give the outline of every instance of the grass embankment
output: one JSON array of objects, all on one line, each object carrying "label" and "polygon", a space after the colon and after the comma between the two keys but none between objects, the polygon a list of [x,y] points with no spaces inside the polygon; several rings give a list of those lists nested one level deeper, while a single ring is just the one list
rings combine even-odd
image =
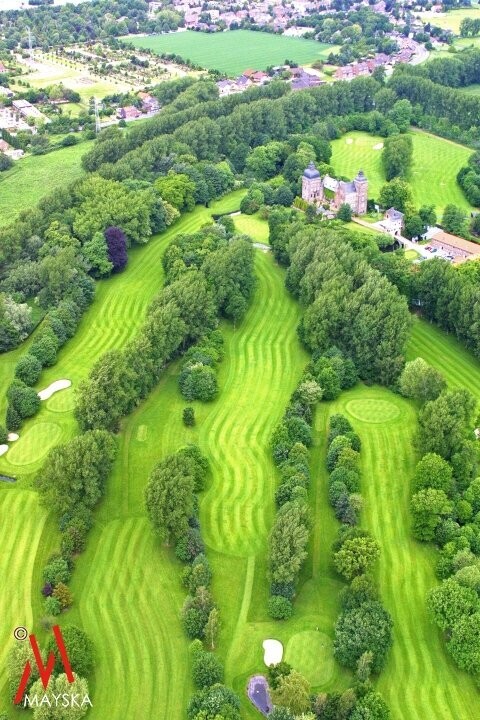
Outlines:
[{"label": "grass embankment", "polygon": [[[0,483],[0,539],[2,546],[0,617],[5,619],[0,628],[0,712],[9,706],[5,658],[13,639],[13,629],[20,624],[39,631],[38,621],[43,615],[41,594],[41,572],[48,556],[57,546],[56,520],[38,505],[38,497],[30,489],[32,476],[41,466],[47,449],[72,437],[78,430],[72,413],[74,388],[106,350],[123,346],[138,330],[148,306],[162,284],[161,256],[168,243],[179,232],[192,232],[208,221],[212,213],[237,210],[242,194],[239,190],[207,208],[198,207],[163,234],[152,239],[148,245],[129,251],[129,263],[124,273],[98,283],[95,301],[84,316],[75,336],[60,352],[57,364],[43,373],[38,390],[61,378],[72,379],[73,388],[61,392],[43,403],[40,412],[21,427],[19,439],[0,460],[0,473],[18,477],[17,485]],[[165,707],[165,717],[180,717],[184,682],[181,644],[185,645],[179,624],[176,606],[171,604],[170,593],[174,584],[167,567],[163,570],[144,515],[142,498],[129,521],[122,520],[109,526],[112,544],[108,547],[108,532],[98,545],[95,537],[90,540],[88,551],[104,556],[87,566],[83,557],[73,584],[76,606],[62,621],[81,623],[92,635],[100,661],[95,706],[96,718],[124,718],[131,702],[139,704],[132,716],[153,716],[153,707]],[[12,379],[15,364],[27,344],[0,358],[0,408],[3,416],[5,409],[5,391]],[[178,664],[159,662],[157,657],[163,642],[167,646],[170,635],[175,646],[171,658],[179,657]],[[123,480],[120,494],[111,500],[113,506],[120,505],[126,492]],[[116,648],[118,653],[108,668],[101,663]],[[114,697],[120,699],[115,711],[111,710]],[[175,683],[176,673],[182,673],[182,682]],[[108,568],[114,569],[114,575],[108,580]],[[108,590],[99,607],[97,599]]]},{"label": "grass embankment", "polygon": [[326,60],[329,54],[336,50],[336,46],[319,43],[313,40],[283,36],[245,30],[237,30],[210,34],[189,31],[140,37],[134,35],[123,38],[138,48],[152,50],[158,54],[167,53],[174,53],[207,69],[216,69],[231,76],[240,75],[245,69],[265,70],[268,66],[284,64],[286,58],[301,64],[312,63],[316,60]]},{"label": "grass embankment", "polygon": [[[415,205],[435,204],[439,216],[447,204],[452,203],[467,210],[473,209],[466,199],[456,180],[456,176],[461,167],[465,165],[472,151],[464,146],[425,132],[413,131],[411,135],[413,143],[413,164],[409,179]],[[363,169],[369,181],[368,193],[370,198],[378,199],[381,187],[386,182],[381,159],[384,138],[359,131],[351,132],[332,142],[332,157],[330,162],[337,174],[351,178],[355,176],[359,169]]]},{"label": "grass embankment", "polygon": [[56,189],[64,187],[80,177],[84,173],[81,163],[81,157],[90,150],[93,141],[87,141],[74,146],[59,149],[43,155],[31,155],[16,161],[13,167],[9,170],[0,174],[0,226],[10,224],[24,210],[32,208],[48,193],[53,193]]}]

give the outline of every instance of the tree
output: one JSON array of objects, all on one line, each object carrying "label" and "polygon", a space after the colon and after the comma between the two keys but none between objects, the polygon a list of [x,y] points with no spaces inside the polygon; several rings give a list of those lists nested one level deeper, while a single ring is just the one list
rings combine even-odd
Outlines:
[{"label": "tree", "polygon": [[419,209],[418,213],[423,223],[427,226],[434,226],[437,221],[437,217],[434,205],[422,205]]},{"label": "tree", "polygon": [[376,540],[367,536],[346,539],[339,550],[335,553],[333,559],[335,567],[339,573],[343,575],[347,580],[351,580],[355,575],[361,575],[370,569],[380,554],[380,548]]},{"label": "tree", "polygon": [[222,683],[224,674],[222,664],[216,656],[210,652],[202,651],[195,653],[193,661],[192,675],[195,685],[200,688],[210,687],[218,683]]},{"label": "tree", "polygon": [[349,720],[389,720],[391,716],[387,705],[379,693],[371,691],[358,700],[352,713],[349,717]]},{"label": "tree", "polygon": [[414,487],[416,491],[427,488],[432,488],[442,490],[447,494],[451,493],[453,471],[449,463],[439,456],[433,453],[428,453],[417,463],[413,483]]},{"label": "tree", "polygon": [[336,218],[344,222],[350,222],[352,219],[352,211],[351,206],[347,203],[343,203],[340,207],[337,213]]},{"label": "tree", "polygon": [[216,639],[218,635],[220,628],[220,624],[219,613],[218,609],[215,607],[210,611],[205,629],[205,640],[208,644],[211,650],[214,650],[215,646]]},{"label": "tree", "polygon": [[[73,624],[62,628],[62,634],[72,668],[75,674],[84,677],[89,675],[93,668],[93,644],[85,632]],[[46,654],[53,652],[56,658],[55,670],[58,674],[63,666],[54,636],[50,636],[47,643]]]},{"label": "tree", "polygon": [[212,368],[201,363],[197,363],[187,366],[183,369],[179,378],[179,384],[182,396],[188,401],[199,400],[207,402],[213,399],[218,394],[218,385],[215,371]]},{"label": "tree", "polygon": [[205,587],[197,588],[194,596],[188,596],[185,601],[182,610],[182,618],[185,631],[189,638],[204,639],[209,617],[211,610],[215,607],[210,593]]},{"label": "tree", "polygon": [[406,397],[418,400],[423,403],[437,398],[446,387],[446,383],[443,377],[438,371],[427,364],[423,358],[418,357],[414,360],[407,362],[400,378],[400,392]]},{"label": "tree", "polygon": [[434,400],[427,402],[419,412],[419,426],[418,443],[420,450],[424,453],[433,452],[448,460],[455,454],[472,431],[477,404],[475,398],[465,389],[444,392]]},{"label": "tree", "polygon": [[447,232],[462,236],[468,235],[465,211],[452,204],[449,204],[445,207],[442,219],[442,225]]},{"label": "tree", "polygon": [[145,491],[146,509],[154,530],[167,545],[171,539],[177,540],[187,531],[188,521],[192,514],[193,510],[194,478],[189,465],[178,453],[167,457],[158,464],[151,473]]},{"label": "tree", "polygon": [[272,699],[275,704],[286,708],[295,715],[308,711],[310,707],[310,686],[305,677],[295,670],[293,670],[287,675],[282,675],[279,680],[277,688],[271,691]]},{"label": "tree", "polygon": [[395,178],[382,186],[379,197],[379,202],[383,208],[388,208],[393,207],[402,212],[405,212],[407,205],[412,202],[412,196],[410,187],[406,181],[400,178]]},{"label": "tree", "polygon": [[477,675],[480,673],[480,611],[470,615],[461,616],[453,626],[450,639],[446,645],[452,657],[460,668],[472,674]]},{"label": "tree", "polygon": [[461,585],[453,578],[448,578],[442,582],[439,586],[430,590],[427,596],[427,607],[436,625],[445,631],[452,628],[459,619],[480,611],[480,600],[476,592],[472,589]]},{"label": "tree", "polygon": [[289,619],[293,613],[293,609],[291,601],[280,595],[272,595],[268,601],[268,613],[273,619],[278,620]]},{"label": "tree", "polygon": [[40,399],[36,391],[32,388],[28,386],[20,380],[14,380],[7,390],[7,398],[10,406],[18,415],[21,419],[33,416],[38,410],[40,403]]},{"label": "tree", "polygon": [[393,623],[388,613],[379,602],[375,601],[364,602],[360,607],[342,613],[339,617],[335,626],[334,655],[341,664],[355,671],[359,660],[365,652],[371,652],[373,657],[372,662],[372,672],[377,673],[381,670],[384,664],[388,650],[391,644],[391,631]]},{"label": "tree", "polygon": [[[50,678],[48,689],[48,694],[50,697],[55,696],[62,698],[66,696],[68,699],[72,694],[76,696],[77,705],[64,707],[64,705],[61,701],[55,706],[52,702],[52,708],[43,703],[33,709],[33,720],[80,720],[85,716],[92,704],[89,698],[89,690],[87,681],[74,673],[75,678],[73,683],[69,682],[65,673],[61,674]],[[40,699],[45,693],[41,679],[37,680],[32,686],[30,692],[31,695],[37,695]]]},{"label": "tree", "polygon": [[384,146],[382,153],[382,161],[387,181],[397,177],[401,177],[405,178],[409,173],[411,167],[413,155],[413,143],[410,135],[393,135],[385,139]]},{"label": "tree", "polygon": [[114,267],[112,262],[109,258],[109,250],[104,235],[100,232],[96,232],[91,239],[83,245],[83,253],[90,267],[90,270],[94,277],[105,277],[109,275]]},{"label": "tree", "polygon": [[62,607],[60,601],[52,595],[45,598],[44,607],[45,613],[49,616],[57,616],[61,613]]},{"label": "tree", "polygon": [[453,505],[443,491],[431,488],[427,488],[419,491],[412,496],[411,507],[413,518],[413,534],[417,539],[425,541],[430,541],[434,539],[436,530],[442,518],[451,514]]},{"label": "tree", "polygon": [[127,249],[127,241],[124,233],[119,227],[108,227],[105,232],[105,238],[108,249],[108,259],[111,263],[113,267],[113,272],[119,272],[123,270],[126,265],[128,260]]},{"label": "tree", "polygon": [[58,350],[58,341],[52,330],[49,328],[36,337],[28,352],[39,360],[43,368],[55,364]]},{"label": "tree", "polygon": [[183,409],[182,416],[184,425],[188,427],[191,427],[195,425],[195,417],[194,408],[192,407],[187,407]]},{"label": "tree", "polygon": [[185,174],[170,172],[167,176],[158,178],[155,182],[155,186],[163,199],[176,209],[180,211],[184,210],[189,211],[193,209],[195,205],[195,183]]},{"label": "tree", "polygon": [[409,128],[413,112],[412,106],[408,98],[396,101],[387,115],[388,119],[392,121],[397,126],[401,133],[407,132]]},{"label": "tree", "polygon": [[12,159],[4,153],[0,151],[0,172],[2,172],[8,170],[12,167],[14,163]]},{"label": "tree", "polygon": [[240,720],[240,702],[238,696],[230,689],[221,684],[217,684],[209,688],[206,688],[193,695],[187,709],[187,714],[188,720],[218,720],[221,718],[228,718],[228,720]]},{"label": "tree", "polygon": [[269,539],[269,565],[271,582],[294,582],[306,556],[306,545],[308,540],[310,524],[308,506],[300,501],[292,501],[284,504],[278,511]]},{"label": "tree", "polygon": [[92,509],[102,496],[106,479],[110,472],[117,450],[115,439],[111,434],[103,430],[94,430],[86,432],[51,450],[35,481],[36,485],[42,496],[42,502],[60,516],[82,505]]},{"label": "tree", "polygon": [[15,377],[16,377],[27,385],[32,386],[37,382],[41,374],[42,369],[42,365],[38,358],[30,354],[26,354],[20,358],[15,368]]}]

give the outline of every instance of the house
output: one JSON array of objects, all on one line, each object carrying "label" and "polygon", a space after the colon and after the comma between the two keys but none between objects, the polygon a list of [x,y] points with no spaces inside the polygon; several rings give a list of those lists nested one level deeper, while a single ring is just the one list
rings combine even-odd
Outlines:
[{"label": "house", "polygon": [[20,149],[16,149],[11,146],[4,140],[0,138],[0,153],[2,153],[14,160],[16,160],[20,158],[24,155],[24,151]]},{"label": "house", "polygon": [[144,112],[151,113],[158,112],[160,106],[157,98],[149,93],[143,92],[138,92],[137,95],[142,103],[142,109]]},{"label": "house", "polygon": [[267,81],[269,80],[269,75],[266,73],[262,71],[255,71],[251,76],[251,80],[256,84],[263,84]]},{"label": "house", "polygon": [[13,97],[15,93],[8,88],[1,86],[0,87],[0,96],[9,97]]},{"label": "house", "polygon": [[439,229],[436,231],[429,233],[429,245],[445,252],[452,257],[454,263],[460,263],[469,260],[480,260],[480,244],[469,241]]},{"label": "house", "polygon": [[389,234],[393,236],[401,235],[404,228],[404,214],[392,207],[386,211],[384,215],[383,221],[381,224],[385,231]]},{"label": "house", "polygon": [[136,119],[141,116],[142,113],[134,106],[125,106],[127,107],[118,108],[116,115],[118,119],[123,120],[131,120]]},{"label": "house", "polygon": [[332,211],[337,212],[342,204],[346,204],[350,206],[354,214],[359,215],[365,214],[367,210],[368,190],[368,181],[361,169],[357,175],[352,181],[346,182],[326,175],[323,179],[315,165],[312,161],[304,172],[302,179],[302,198],[310,203],[329,205]]},{"label": "house", "polygon": [[48,118],[29,102],[25,100],[19,99],[21,100],[13,100],[12,105],[13,109],[19,113],[22,117],[29,118],[42,119],[45,123],[49,123],[52,121]]}]

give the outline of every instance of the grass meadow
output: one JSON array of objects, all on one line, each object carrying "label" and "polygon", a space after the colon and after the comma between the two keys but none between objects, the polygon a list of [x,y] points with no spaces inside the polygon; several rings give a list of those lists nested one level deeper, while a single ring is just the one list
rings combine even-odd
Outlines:
[{"label": "grass meadow", "polygon": [[[471,153],[470,149],[455,143],[421,131],[411,132],[413,143],[413,165],[409,179],[415,205],[434,204],[439,215],[447,204],[452,203],[466,210],[472,210],[456,180],[456,176],[460,168],[465,165]],[[359,169],[363,169],[369,181],[369,197],[377,199],[385,178],[381,159],[383,138],[359,131],[351,132],[332,142],[332,157],[330,162],[337,174],[352,178],[356,175]]]},{"label": "grass meadow", "polygon": [[301,64],[308,64],[318,60],[326,60],[329,54],[335,50],[334,46],[300,38],[282,36],[246,30],[236,30],[209,34],[189,31],[139,37],[130,35],[124,39],[141,49],[149,49],[159,54],[166,53],[174,53],[207,69],[216,69],[231,76],[240,75],[245,69],[265,70],[268,66],[283,64],[287,58]]},{"label": "grass meadow", "polygon": [[460,24],[464,18],[476,18],[480,17],[480,10],[478,5],[468,8],[459,8],[443,13],[439,13],[431,11],[420,13],[421,19],[426,22],[430,22],[431,24],[446,30],[451,30],[454,34],[459,35],[460,31]]},{"label": "grass meadow", "polygon": [[81,157],[91,148],[93,141],[86,141],[73,146],[59,149],[43,155],[31,155],[16,161],[11,169],[0,174],[0,226],[10,224],[24,210],[34,207],[42,197],[55,191],[55,189],[69,184],[82,175]]},{"label": "grass meadow", "polygon": [[[409,512],[409,484],[417,458],[413,446],[416,429],[416,406],[383,388],[358,385],[334,402],[319,405],[314,428],[311,500],[314,523],[307,560],[301,575],[294,616],[287,622],[274,622],[267,617],[266,549],[274,512],[274,495],[277,479],[269,448],[272,429],[281,416],[308,358],[298,341],[296,329],[302,310],[284,289],[284,274],[268,253],[255,253],[257,283],[252,305],[240,326],[222,323],[226,354],[219,368],[219,398],[208,404],[195,403],[196,427],[186,428],[181,420],[185,404],[178,391],[179,362],[173,363],[149,397],[121,425],[118,457],[84,554],[78,560],[71,586],[76,603],[61,622],[82,625],[95,642],[97,665],[90,687],[94,705],[88,717],[94,720],[157,717],[162,720],[181,720],[191,690],[188,645],[178,618],[185,594],[180,581],[181,566],[172,553],[155,541],[145,514],[143,494],[149,473],[158,460],[189,442],[197,442],[210,461],[210,481],[201,499],[201,524],[214,574],[213,592],[220,606],[222,625],[218,650],[225,662],[227,682],[240,693],[244,718],[259,718],[243,692],[250,675],[264,669],[262,641],[272,636],[284,644],[286,659],[307,676],[315,690],[344,690],[352,678],[332,657],[333,630],[343,584],[331,565],[331,546],[339,526],[328,503],[325,463],[327,425],[330,414],[341,411],[348,416],[362,440],[364,523],[383,546],[377,574],[384,601],[394,619],[394,646],[378,684],[392,709],[392,720],[474,720],[479,695],[471,679],[452,666],[436,628],[429,623],[425,610],[425,591],[435,584],[433,549],[411,540]],[[78,432],[72,413],[75,388],[106,349],[123,346],[136,332],[163,279],[161,256],[169,241],[179,232],[192,232],[207,221],[212,213],[237,211],[243,191],[236,191],[208,209],[199,207],[146,246],[131,251],[126,272],[98,284],[95,302],[87,312],[74,339],[62,349],[57,364],[44,373],[39,389],[60,378],[71,378],[74,387],[46,400],[37,416],[22,426],[19,440],[0,461],[0,472],[18,475],[18,484],[0,486],[0,538],[2,549],[0,616],[8,619],[0,627],[0,654],[7,654],[15,625],[37,628],[42,613],[39,589],[41,569],[57,540],[54,520],[39,505],[31,484],[33,473],[39,469],[46,446],[63,442]],[[451,386],[466,386],[480,398],[480,364],[453,339],[416,318],[408,351],[409,359],[420,355],[443,372]],[[236,215],[237,228],[263,243],[267,238],[266,223],[257,216]],[[14,363],[24,347],[0,358],[0,398],[11,380]],[[5,663],[0,661],[0,712],[7,706]]]}]

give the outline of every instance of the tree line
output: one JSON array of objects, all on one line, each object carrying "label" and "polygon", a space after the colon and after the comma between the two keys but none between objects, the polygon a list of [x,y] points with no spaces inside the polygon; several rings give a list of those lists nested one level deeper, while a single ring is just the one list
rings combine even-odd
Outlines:
[{"label": "tree line", "polygon": [[182,623],[185,633],[192,641],[190,651],[193,679],[196,690],[189,703],[187,714],[189,718],[203,717],[206,711],[213,712],[216,717],[227,717],[238,720],[240,703],[235,693],[224,685],[224,669],[217,655],[213,653],[220,628],[219,612],[211,593],[212,571],[205,553],[205,548],[201,537],[198,494],[204,489],[208,473],[208,462],[196,445],[189,445],[159,462],[151,473],[145,491],[146,510],[156,535],[166,544],[175,546],[175,554],[186,566],[182,575],[182,582],[188,593],[181,612]]},{"label": "tree line", "polygon": [[421,541],[434,543],[441,551],[437,557],[436,573],[441,583],[430,590],[427,597],[427,606],[432,619],[443,634],[448,652],[458,667],[478,677],[480,670],[480,499],[479,452],[473,430],[478,423],[478,406],[475,398],[465,389],[447,390],[443,377],[420,358],[406,364],[400,380],[400,389],[403,394],[421,403],[417,444],[422,457],[416,465],[411,496],[412,531],[415,538]]}]

